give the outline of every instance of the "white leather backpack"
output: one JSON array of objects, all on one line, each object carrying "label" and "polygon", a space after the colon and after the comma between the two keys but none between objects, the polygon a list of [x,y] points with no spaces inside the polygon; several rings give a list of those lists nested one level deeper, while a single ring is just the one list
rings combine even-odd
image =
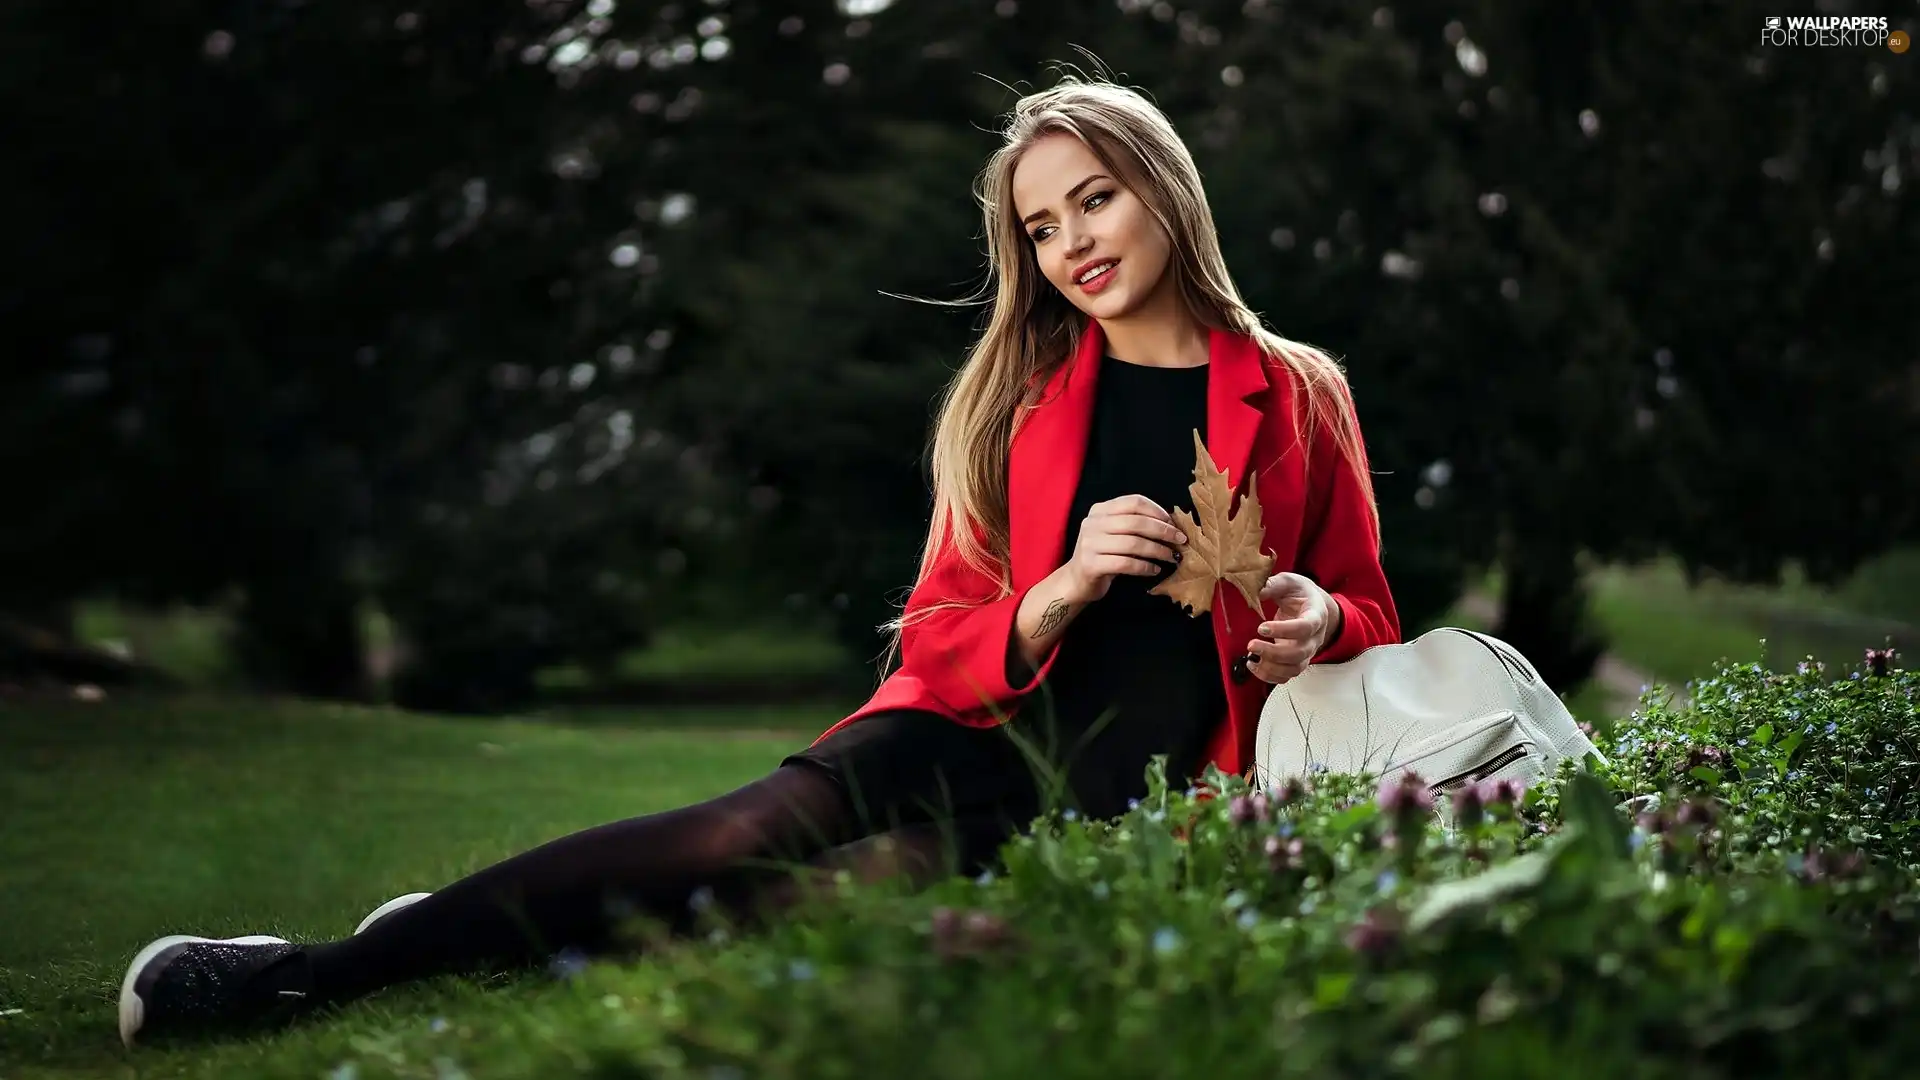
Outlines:
[{"label": "white leather backpack", "polygon": [[1300,676],[1274,687],[1263,709],[1256,739],[1254,784],[1270,788],[1317,771],[1371,772],[1385,778],[1413,770],[1437,793],[1484,778],[1515,778],[1529,785],[1551,773],[1561,759],[1599,753],[1560,700],[1519,652],[1503,641],[1478,632],[1449,627],[1430,630],[1407,643],[1372,647],[1342,663],[1312,665]]}]

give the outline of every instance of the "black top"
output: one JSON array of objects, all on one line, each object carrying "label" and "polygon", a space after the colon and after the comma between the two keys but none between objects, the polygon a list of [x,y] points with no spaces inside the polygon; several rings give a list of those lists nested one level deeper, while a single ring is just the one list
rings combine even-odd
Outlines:
[{"label": "black top", "polygon": [[[1045,683],[1021,703],[1012,723],[984,729],[956,724],[935,713],[911,709],[888,710],[848,726],[787,759],[822,767],[839,780],[863,816],[879,822],[935,820],[958,831],[967,860],[988,860],[1003,840],[1057,798],[1093,817],[1113,818],[1146,791],[1145,771],[1153,755],[1166,754],[1168,775],[1176,785],[1195,774],[1203,762],[1208,737],[1226,708],[1210,615],[1191,616],[1171,599],[1147,592],[1173,569],[1169,563],[1156,578],[1122,575],[1069,625]],[[1205,437],[1208,368],[1168,369],[1132,365],[1104,358],[1081,476],[1059,560],[1064,561],[1092,504],[1128,494],[1141,493],[1167,509],[1192,508],[1193,431]],[[1066,774],[1067,790],[1035,782],[1035,752]]]},{"label": "black top", "polygon": [[[1015,723],[1030,737],[1052,737],[1054,761],[1064,761],[1076,801],[1093,813],[1116,813],[1145,792],[1144,770],[1153,754],[1167,754],[1167,773],[1176,783],[1198,771],[1210,733],[1227,708],[1209,614],[1192,615],[1168,597],[1148,593],[1174,569],[1169,562],[1156,577],[1117,575],[1105,597],[1084,609],[1067,628],[1044,687],[1025,700]],[[1194,431],[1205,440],[1209,367],[1159,368],[1130,364],[1107,356],[1100,371],[1082,474],[1072,503],[1061,561],[1070,556],[1081,524],[1093,504],[1128,494],[1142,494],[1170,512],[1177,506],[1193,511]]]}]

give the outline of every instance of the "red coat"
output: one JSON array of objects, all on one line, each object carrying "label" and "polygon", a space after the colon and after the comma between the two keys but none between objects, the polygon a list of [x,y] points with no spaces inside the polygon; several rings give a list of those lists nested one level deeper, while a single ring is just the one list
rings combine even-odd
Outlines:
[{"label": "red coat", "polygon": [[[906,602],[908,613],[937,600],[968,598],[982,602],[966,608],[945,610],[904,629],[900,665],[859,709],[829,729],[821,738],[874,712],[906,708],[932,711],[967,726],[990,727],[1014,715],[1022,695],[1036,688],[1050,669],[1058,649],[1044,656],[1032,683],[1009,686],[1006,669],[1008,642],[1024,594],[1064,562],[1075,523],[1067,521],[1083,462],[1105,335],[1091,321],[1075,356],[1059,370],[1015,434],[1010,450],[1009,486],[1012,595],[994,601],[998,583],[970,568],[948,547],[916,585]],[[1286,368],[1265,358],[1250,337],[1213,330],[1208,385],[1208,452],[1237,490],[1248,470],[1256,470],[1264,531],[1263,550],[1276,555],[1274,573],[1291,569],[1312,577],[1335,598],[1345,614],[1341,631],[1314,662],[1343,661],[1372,646],[1398,642],[1400,628],[1362,491],[1327,433],[1317,434],[1310,479],[1303,468],[1293,399],[1295,383]],[[1242,775],[1250,768],[1259,715],[1272,685],[1256,679],[1229,678],[1262,620],[1236,589],[1216,588],[1211,614],[1227,708],[1210,746],[1209,759],[1226,772]]]}]

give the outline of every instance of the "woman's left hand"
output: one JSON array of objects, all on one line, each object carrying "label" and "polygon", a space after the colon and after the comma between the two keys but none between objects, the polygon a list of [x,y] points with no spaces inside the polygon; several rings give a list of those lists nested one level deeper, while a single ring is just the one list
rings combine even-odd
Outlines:
[{"label": "woman's left hand", "polygon": [[1344,615],[1330,594],[1309,578],[1294,572],[1283,572],[1270,577],[1259,594],[1262,600],[1276,604],[1275,618],[1258,626],[1260,637],[1248,644],[1248,657],[1244,662],[1253,675],[1270,684],[1282,684],[1303,673],[1312,661],[1339,633]]}]

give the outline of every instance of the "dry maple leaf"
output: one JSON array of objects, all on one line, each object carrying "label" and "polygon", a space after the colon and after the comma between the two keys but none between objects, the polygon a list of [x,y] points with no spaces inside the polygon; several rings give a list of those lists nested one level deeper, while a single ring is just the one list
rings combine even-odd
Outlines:
[{"label": "dry maple leaf", "polygon": [[1194,437],[1196,451],[1195,478],[1189,487],[1199,519],[1177,506],[1172,513],[1175,525],[1189,538],[1187,544],[1176,546],[1182,557],[1173,574],[1149,591],[1154,595],[1163,595],[1186,607],[1194,617],[1210,611],[1215,588],[1222,581],[1233,584],[1256,612],[1261,610],[1259,596],[1275,560],[1259,548],[1263,535],[1258,498],[1250,483],[1236,514],[1231,512],[1233,493],[1224,471],[1217,468],[1196,429]]}]

